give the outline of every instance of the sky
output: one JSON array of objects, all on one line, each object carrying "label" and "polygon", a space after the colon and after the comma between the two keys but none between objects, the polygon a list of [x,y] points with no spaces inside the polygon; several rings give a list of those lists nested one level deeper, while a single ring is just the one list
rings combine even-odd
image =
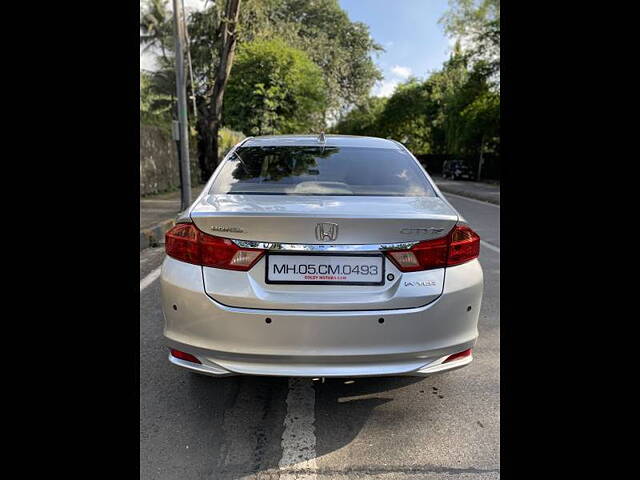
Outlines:
[{"label": "sky", "polygon": [[[384,79],[374,86],[371,93],[376,96],[390,96],[397,85],[411,76],[424,78],[432,71],[440,69],[443,63],[449,56],[451,45],[438,21],[448,7],[448,0],[339,0],[340,6],[345,10],[352,21],[361,21],[369,26],[372,38],[386,50],[374,56],[374,60],[384,75]],[[201,9],[206,0],[184,0],[186,9]],[[141,55],[141,68],[153,69],[153,58],[149,55]]]},{"label": "sky", "polygon": [[448,7],[448,0],[339,0],[340,5],[347,13],[352,21],[360,21],[369,25],[371,35],[386,51],[373,58],[384,75],[384,79],[373,88],[372,94],[376,96],[390,96],[397,84],[403,82],[410,76],[425,78],[432,71],[440,69],[444,61],[448,58],[451,45],[438,21]]}]

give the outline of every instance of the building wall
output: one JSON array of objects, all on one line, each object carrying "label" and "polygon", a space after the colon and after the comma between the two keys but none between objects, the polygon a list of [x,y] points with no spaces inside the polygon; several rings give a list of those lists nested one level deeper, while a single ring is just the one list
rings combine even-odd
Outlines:
[{"label": "building wall", "polygon": [[[172,140],[170,132],[159,127],[140,124],[140,195],[146,195],[179,189],[180,185],[179,167],[177,158],[176,143]],[[190,145],[191,181],[192,185],[199,183],[200,176],[195,145]]]}]

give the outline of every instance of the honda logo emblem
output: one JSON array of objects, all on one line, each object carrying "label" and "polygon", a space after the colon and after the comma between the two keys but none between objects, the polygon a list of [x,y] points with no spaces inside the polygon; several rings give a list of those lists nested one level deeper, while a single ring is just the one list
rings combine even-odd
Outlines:
[{"label": "honda logo emblem", "polygon": [[317,240],[327,242],[336,240],[338,235],[338,225],[334,223],[318,223],[316,226],[315,233]]}]

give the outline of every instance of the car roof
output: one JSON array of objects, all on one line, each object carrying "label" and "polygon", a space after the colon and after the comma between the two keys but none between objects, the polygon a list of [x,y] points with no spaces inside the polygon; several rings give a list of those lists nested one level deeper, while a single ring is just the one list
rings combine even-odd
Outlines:
[{"label": "car roof", "polygon": [[398,143],[392,140],[375,137],[344,135],[339,135],[325,134],[325,141],[321,142],[318,135],[280,135],[249,137],[242,145],[242,147],[290,146],[335,146],[397,149],[402,148]]}]

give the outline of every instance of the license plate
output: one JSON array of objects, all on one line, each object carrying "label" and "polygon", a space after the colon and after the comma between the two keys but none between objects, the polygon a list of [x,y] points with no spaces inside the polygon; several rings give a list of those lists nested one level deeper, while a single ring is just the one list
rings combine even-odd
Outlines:
[{"label": "license plate", "polygon": [[275,284],[307,284],[382,285],[384,281],[384,260],[382,255],[360,254],[341,255],[329,254],[271,254],[266,256],[266,283]]}]

